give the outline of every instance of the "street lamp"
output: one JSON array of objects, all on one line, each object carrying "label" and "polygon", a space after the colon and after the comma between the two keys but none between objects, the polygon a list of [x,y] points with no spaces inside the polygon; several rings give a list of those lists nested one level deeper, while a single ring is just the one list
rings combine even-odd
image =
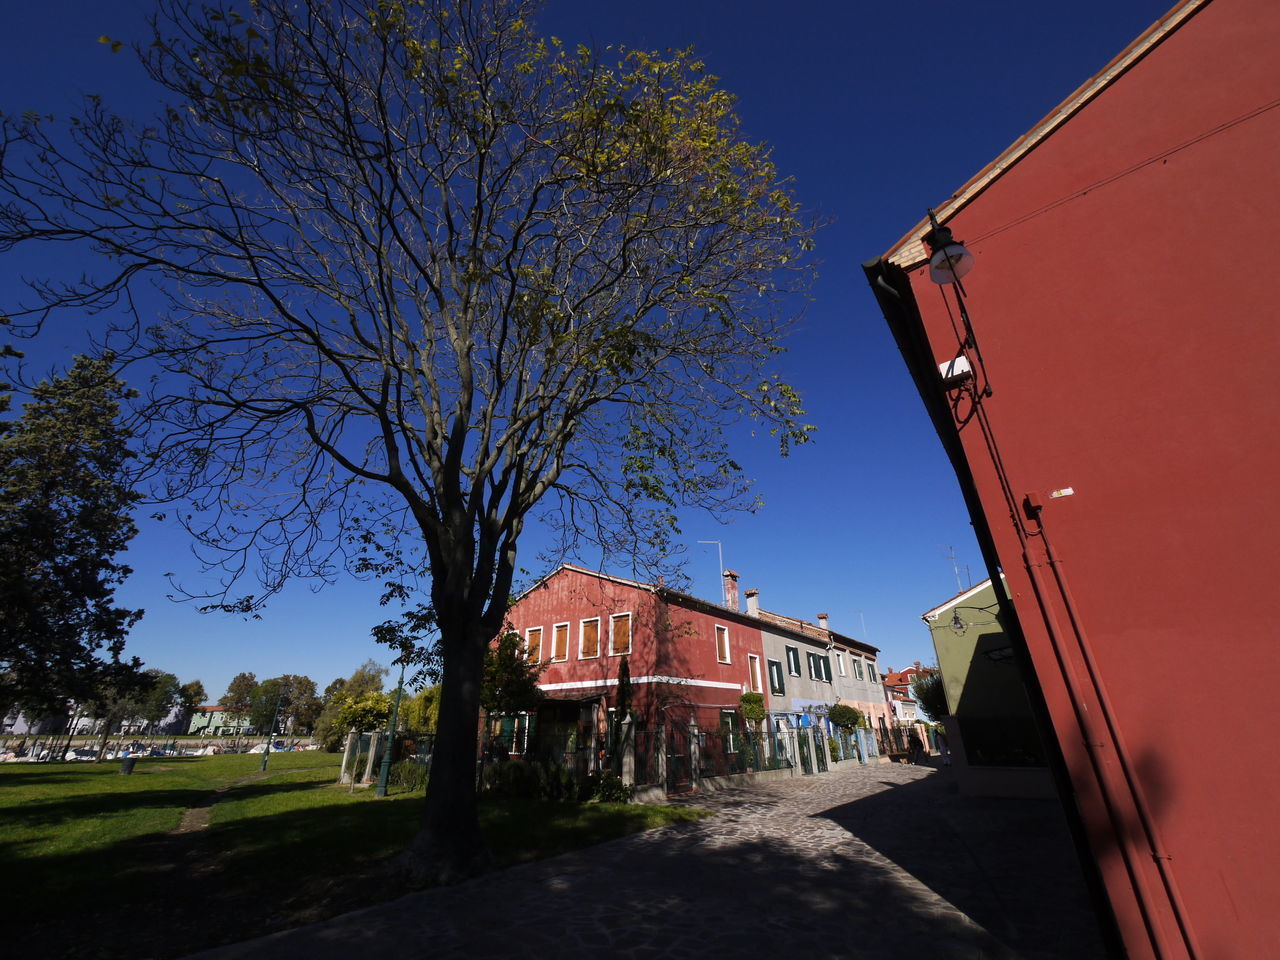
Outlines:
[{"label": "street lamp", "polygon": [[974,255],[961,243],[955,240],[949,227],[940,225],[933,210],[929,210],[931,229],[923,238],[931,253],[929,261],[930,279],[933,283],[941,285],[956,284],[973,269],[975,261]]},{"label": "street lamp", "polygon": [[379,778],[376,790],[376,797],[386,797],[388,784],[391,759],[392,740],[398,715],[398,709],[403,689],[403,681],[406,664],[402,661],[400,667],[400,673],[395,698],[389,719],[386,742],[384,746]]},{"label": "street lamp", "polygon": [[273,715],[271,725],[265,745],[260,771],[266,771],[271,745],[271,740],[274,735],[283,695],[282,692],[278,695]]}]

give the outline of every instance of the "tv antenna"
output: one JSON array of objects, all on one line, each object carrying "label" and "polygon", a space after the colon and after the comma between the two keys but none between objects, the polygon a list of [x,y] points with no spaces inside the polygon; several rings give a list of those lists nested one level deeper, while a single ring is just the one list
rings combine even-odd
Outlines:
[{"label": "tv antenna", "polygon": [[959,567],[957,561],[958,559],[953,546],[947,545],[940,545],[942,549],[949,551],[944,557],[952,561],[953,569],[957,584],[958,592],[962,592],[966,589],[962,583]]},{"label": "tv antenna", "polygon": [[719,567],[717,575],[721,586],[722,601],[722,605],[727,605],[727,598],[724,581],[724,567],[722,542],[719,540],[698,540],[697,543],[710,545],[713,544],[717,546]]}]

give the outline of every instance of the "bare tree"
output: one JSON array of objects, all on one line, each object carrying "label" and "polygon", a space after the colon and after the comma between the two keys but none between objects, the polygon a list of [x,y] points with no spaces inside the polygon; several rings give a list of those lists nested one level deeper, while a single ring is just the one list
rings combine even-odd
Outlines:
[{"label": "bare tree", "polygon": [[[189,502],[181,516],[226,572],[218,605],[252,613],[292,575],[337,576],[351,557],[419,550],[406,569],[425,563],[444,662],[439,737],[415,863],[457,869],[482,850],[475,813],[474,766],[483,652],[502,627],[525,523],[539,518],[568,546],[584,540],[640,561],[669,557],[677,509],[691,504],[718,510],[752,506],[749,485],[727,450],[726,427],[752,417],[783,449],[808,437],[796,392],[768,372],[790,320],[785,296],[808,281],[811,232],[764,147],[741,137],[730,97],[687,51],[664,55],[623,50],[608,64],[595,52],[536,37],[527,0],[261,0],[235,9],[161,0],[152,38],[134,48],[173,105],[147,127],[119,120],[94,99],[67,128],[33,116],[5,121],[0,162],[0,250],[31,240],[84,244],[103,254],[105,274],[85,280],[36,284],[37,299],[8,311],[15,325],[40,322],[55,307],[108,307],[130,296],[140,278],[155,276],[169,307],[157,323],[137,324],[117,347],[157,371],[139,429],[159,482],[152,495]],[[261,589],[239,596],[234,585],[254,571]]]}]

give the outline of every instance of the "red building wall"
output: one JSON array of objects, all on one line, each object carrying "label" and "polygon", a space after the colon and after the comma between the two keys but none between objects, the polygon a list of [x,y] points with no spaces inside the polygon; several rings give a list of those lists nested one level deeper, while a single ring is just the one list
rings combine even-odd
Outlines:
[{"label": "red building wall", "polygon": [[[1280,832],[1274,810],[1280,779],[1275,753],[1280,662],[1272,632],[1280,503],[1272,488],[1280,472],[1280,407],[1276,383],[1280,346],[1275,264],[1280,261],[1280,5],[1271,0],[1217,0],[1206,5],[962,208],[941,212],[977,263],[964,282],[977,348],[968,352],[992,394],[977,401],[953,391],[960,443],[1006,576],[1129,956],[1252,958],[1274,955],[1280,940]],[[955,303],[918,268],[909,277],[935,364],[950,360],[960,350]]]},{"label": "red building wall", "polygon": [[[762,641],[759,628],[709,604],[685,602],[681,595],[565,567],[555,572],[516,601],[508,619],[523,638],[531,627],[543,627],[543,658],[550,658],[554,624],[569,622],[568,659],[548,664],[540,683],[551,697],[574,699],[606,694],[612,706],[621,656],[609,653],[609,620],[616,614],[631,613],[631,652],[628,659],[635,708],[645,720],[655,721],[659,710],[678,710],[682,717],[696,709],[700,724],[717,725],[720,708],[735,708],[748,681],[748,654],[760,657],[763,671]],[[580,657],[582,620],[598,617],[601,623],[601,654],[593,659]],[[728,628],[730,663],[718,662],[715,625]]]}]

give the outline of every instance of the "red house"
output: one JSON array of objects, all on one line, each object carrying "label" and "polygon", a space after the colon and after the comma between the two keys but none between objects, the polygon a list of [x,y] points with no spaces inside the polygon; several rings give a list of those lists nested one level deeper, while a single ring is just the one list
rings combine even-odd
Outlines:
[{"label": "red house", "polygon": [[[724,723],[736,724],[741,694],[750,691],[765,693],[760,629],[735,608],[713,604],[674,590],[591,571],[566,563],[517,598],[508,619],[524,640],[527,655],[547,662],[540,684],[550,703],[539,712],[539,739],[563,749],[582,750],[587,736],[597,739],[596,751],[602,748],[617,701],[619,677],[624,659],[630,676],[631,710],[640,729],[686,730],[691,719],[703,730],[716,730]],[[530,748],[518,723],[514,732],[518,751]],[[736,579],[736,575],[726,580],[736,592]]]},{"label": "red house", "polygon": [[[1273,692],[1280,687],[1280,661],[1272,638],[1280,501],[1269,488],[1280,472],[1280,403],[1275,382],[1280,339],[1272,265],[1280,254],[1280,5],[1273,0],[1193,0],[1181,3],[1029,132],[886,253],[863,267],[960,481],[992,579],[1005,572],[1013,602],[1002,614],[1041,696],[1040,710],[1059,748],[1060,791],[1075,810],[1125,949],[1131,958],[1254,958],[1275,955],[1280,939],[1280,828],[1273,799],[1280,794]],[[1248,664],[1247,689],[1221,664]]]}]

